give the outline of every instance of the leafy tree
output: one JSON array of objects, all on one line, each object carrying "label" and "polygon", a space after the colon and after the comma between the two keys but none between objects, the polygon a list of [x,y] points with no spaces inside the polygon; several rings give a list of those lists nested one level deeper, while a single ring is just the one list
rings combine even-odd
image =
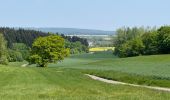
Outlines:
[{"label": "leafy tree", "polygon": [[49,35],[51,36],[44,37],[40,37],[35,40],[32,46],[32,53],[29,62],[32,63],[36,63],[38,67],[47,67],[47,64],[50,63],[54,63],[60,61],[62,61],[64,58],[65,57],[69,55],[69,50],[64,47],[64,39],[59,36],[55,35]]},{"label": "leafy tree", "polygon": [[7,49],[6,45],[7,43],[5,39],[4,38],[3,34],[1,32],[0,35],[0,64],[8,64],[7,55]]},{"label": "leafy tree", "polygon": [[144,45],[145,45],[145,47],[143,53],[143,54],[147,55],[158,54],[158,43],[157,39],[158,41],[157,37],[158,37],[157,31],[154,30],[154,31],[147,32],[141,37]]},{"label": "leafy tree", "polygon": [[169,53],[170,53],[170,26],[164,26],[159,29],[158,30],[158,44],[159,52],[164,54]]},{"label": "leafy tree", "polygon": [[116,38],[115,36],[113,40],[115,48],[117,46],[119,46],[124,43],[130,40],[141,37],[147,30],[142,27],[139,28],[135,27],[131,28],[127,27],[122,27],[124,28],[119,28],[116,32]]},{"label": "leafy tree", "polygon": [[158,52],[158,48],[157,50],[158,45],[157,32],[155,28],[149,28],[151,27],[144,28],[142,27],[138,28],[136,27],[130,28],[126,27],[128,28],[121,28],[117,30],[116,38],[115,36],[114,39],[114,43],[115,49],[114,54],[119,56],[122,57],[127,57],[136,56],[144,54],[157,54]]},{"label": "leafy tree", "polygon": [[143,50],[145,46],[143,44],[142,40],[139,38],[135,38],[137,39],[130,40],[120,46],[116,48],[116,55],[118,55],[120,57],[127,57],[138,56],[142,54],[143,52]]}]

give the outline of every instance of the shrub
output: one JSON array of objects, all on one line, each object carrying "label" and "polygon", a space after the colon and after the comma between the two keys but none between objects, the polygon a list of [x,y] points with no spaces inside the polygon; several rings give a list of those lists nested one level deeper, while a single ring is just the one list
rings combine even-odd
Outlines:
[{"label": "shrub", "polygon": [[131,40],[123,44],[115,49],[116,56],[117,55],[120,57],[127,57],[138,56],[142,54],[143,52],[143,50],[145,46],[143,44],[142,40],[140,38],[136,38],[136,39]]},{"label": "shrub", "polygon": [[24,60],[21,53],[17,51],[13,50],[8,50],[8,60],[11,62],[16,62],[17,61],[22,62]]}]

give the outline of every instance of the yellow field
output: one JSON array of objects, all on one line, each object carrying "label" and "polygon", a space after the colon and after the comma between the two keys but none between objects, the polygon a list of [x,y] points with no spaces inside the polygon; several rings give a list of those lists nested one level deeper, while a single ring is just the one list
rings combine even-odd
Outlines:
[{"label": "yellow field", "polygon": [[101,51],[114,50],[114,47],[93,47],[95,48],[90,48],[89,51],[92,52]]}]

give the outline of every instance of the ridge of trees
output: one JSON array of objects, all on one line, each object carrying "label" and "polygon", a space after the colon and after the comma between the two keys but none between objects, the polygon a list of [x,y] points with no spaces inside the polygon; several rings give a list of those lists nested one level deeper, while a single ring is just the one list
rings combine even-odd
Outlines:
[{"label": "ridge of trees", "polygon": [[[48,33],[40,31],[31,30],[19,28],[19,29],[12,28],[6,27],[0,27],[0,33],[4,33],[3,34],[5,38],[8,42],[7,43],[8,48],[12,48],[14,42],[15,43],[23,43],[27,45],[29,47],[31,47],[34,40],[39,37],[49,36],[51,34],[49,33]],[[86,39],[75,36],[71,37],[70,36],[66,36],[63,34],[61,34],[62,37],[70,42],[75,42],[79,41],[81,44],[86,46],[87,47],[88,47],[88,43]],[[61,35],[57,33],[55,33],[58,35]]]},{"label": "ridge of trees", "polygon": [[115,39],[114,37],[114,42],[115,50],[114,54],[120,57],[129,57],[143,55],[163,54],[169,54],[170,52],[170,26],[163,26],[159,28],[160,29],[154,28],[134,27],[133,28],[125,27],[118,29],[117,32]]}]

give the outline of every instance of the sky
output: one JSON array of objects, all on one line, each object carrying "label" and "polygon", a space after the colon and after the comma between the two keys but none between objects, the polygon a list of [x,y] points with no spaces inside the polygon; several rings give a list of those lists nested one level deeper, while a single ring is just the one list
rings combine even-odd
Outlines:
[{"label": "sky", "polygon": [[7,27],[49,27],[72,28],[92,29],[107,30],[115,30],[118,28],[125,26],[133,27],[134,26],[154,26],[169,25],[170,23],[170,0],[0,0],[0,26],[2,27],[6,26]]}]

